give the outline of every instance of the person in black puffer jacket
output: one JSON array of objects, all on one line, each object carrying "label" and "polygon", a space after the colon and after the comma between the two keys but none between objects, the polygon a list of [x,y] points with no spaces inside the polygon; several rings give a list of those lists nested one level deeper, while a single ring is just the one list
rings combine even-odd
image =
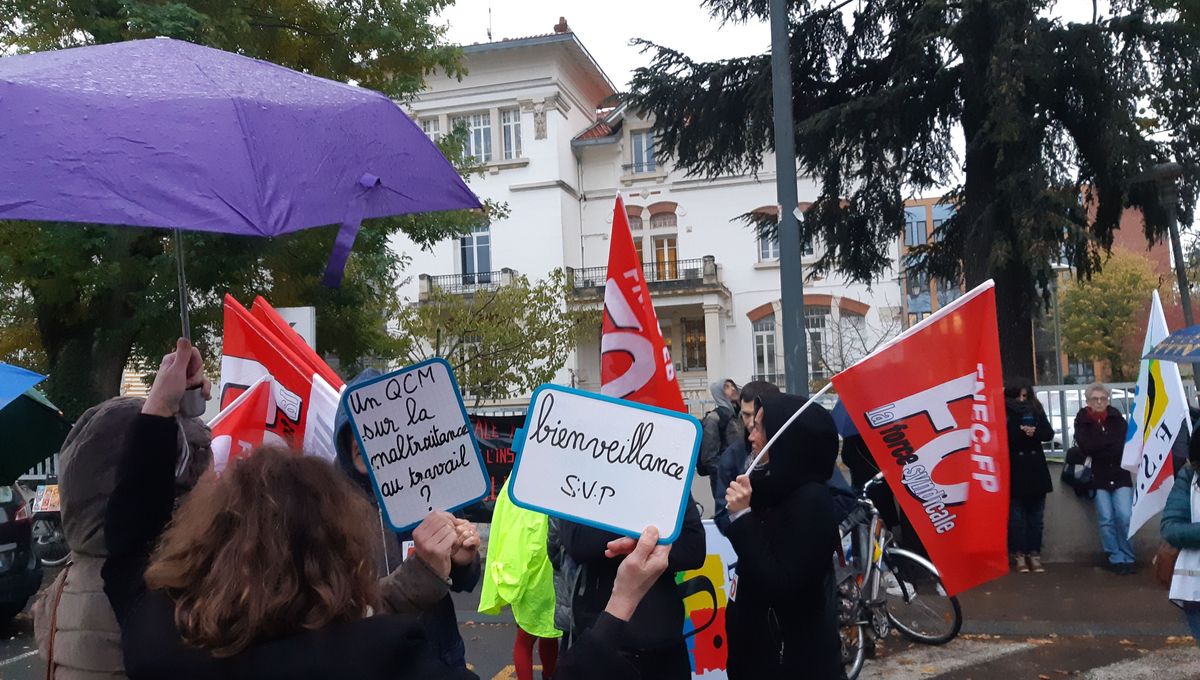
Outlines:
[{"label": "person in black puffer jacket", "polygon": [[[815,403],[807,408],[768,451],[765,464],[738,478],[730,487],[726,499],[732,520],[727,534],[737,554],[736,581],[726,612],[728,643],[728,673],[730,680],[763,680],[801,678],[812,680],[837,680],[842,674],[832,556],[840,541],[833,503],[826,484],[833,471],[838,451],[838,433],[830,413]],[[806,401],[798,396],[784,394],[764,397],[751,432],[751,439],[766,443]]]},{"label": "person in black puffer jacket", "polygon": [[1075,419],[1075,437],[1080,456],[1092,459],[1093,487],[1096,493],[1095,502],[1102,546],[1108,557],[1108,568],[1115,573],[1125,575],[1136,573],[1134,554],[1128,536],[1128,529],[1132,508],[1132,479],[1130,473],[1121,467],[1127,424],[1120,412],[1110,404],[1110,392],[1103,384],[1092,384],[1085,392],[1087,406],[1080,410]]},{"label": "person in black puffer jacket", "polygon": [[1005,387],[1007,429],[1011,480],[1010,486],[1009,543],[1010,559],[1018,572],[1045,572],[1039,555],[1042,547],[1043,523],[1046,495],[1052,491],[1052,483],[1042,443],[1053,439],[1053,428],[1027,380],[1015,379]]}]

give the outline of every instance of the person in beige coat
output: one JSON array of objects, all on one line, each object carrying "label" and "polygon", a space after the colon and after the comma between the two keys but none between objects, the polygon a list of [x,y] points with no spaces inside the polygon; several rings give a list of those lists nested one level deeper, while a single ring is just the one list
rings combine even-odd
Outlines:
[{"label": "person in beige coat", "polygon": [[[61,514],[65,538],[72,553],[71,561],[33,605],[35,635],[41,655],[48,665],[48,677],[54,680],[113,680],[125,677],[119,629],[103,587],[101,572],[107,553],[103,528],[108,500],[115,485],[116,463],[133,420],[141,411],[143,399],[118,396],[90,409],[79,418],[66,439],[59,460]],[[187,452],[177,473],[177,493],[190,489],[211,464],[211,435],[199,419],[181,419],[180,445]]]}]

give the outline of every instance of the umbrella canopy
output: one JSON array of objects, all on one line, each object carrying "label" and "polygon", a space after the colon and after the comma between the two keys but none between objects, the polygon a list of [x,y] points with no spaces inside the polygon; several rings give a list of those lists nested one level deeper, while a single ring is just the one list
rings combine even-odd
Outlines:
[{"label": "umbrella canopy", "polygon": [[31,371],[8,364],[0,362],[0,410],[18,397],[42,381],[46,377]]},{"label": "umbrella canopy", "polygon": [[338,277],[362,218],[480,207],[480,203],[435,145],[391,100],[381,93],[296,72],[281,66],[185,42],[162,38],[91,46],[0,58],[0,219],[79,222],[158,227],[270,237],[322,225],[343,224],[334,256]]},{"label": "umbrella canopy", "polygon": [[1178,363],[1200,363],[1200,325],[1196,325],[1178,331],[1169,335],[1155,346],[1142,358],[1168,361]]},{"label": "umbrella canopy", "polygon": [[3,454],[0,458],[0,484],[10,484],[35,465],[58,451],[71,428],[71,424],[55,406],[37,391],[31,389],[0,410],[0,441],[4,441]]}]

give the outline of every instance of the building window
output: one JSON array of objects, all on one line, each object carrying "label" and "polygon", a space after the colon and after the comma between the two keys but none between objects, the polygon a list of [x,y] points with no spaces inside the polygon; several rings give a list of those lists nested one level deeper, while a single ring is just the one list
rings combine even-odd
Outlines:
[{"label": "building window", "polygon": [[463,280],[463,284],[482,284],[491,283],[490,232],[490,227],[486,225],[474,228],[471,234],[460,239],[461,260]]},{"label": "building window", "polygon": [[438,117],[422,119],[420,122],[422,130],[432,141],[436,142],[441,138],[440,129],[440,121]]},{"label": "building window", "polygon": [[908,273],[906,277],[906,294],[907,310],[910,326],[929,315],[932,311],[932,305],[929,281],[927,275],[916,273]]},{"label": "building window", "polygon": [[776,373],[776,359],[775,344],[776,340],[774,315],[771,315],[753,323],[754,376],[755,380],[765,380],[769,382],[779,382]]},{"label": "building window", "polygon": [[678,279],[678,264],[676,236],[666,236],[653,238],[654,249],[655,281],[665,281]]},{"label": "building window", "polygon": [[1065,380],[1069,384],[1087,384],[1095,381],[1094,368],[1094,364],[1090,361],[1080,360],[1074,357],[1068,356],[1067,374]]},{"label": "building window", "polygon": [[948,279],[942,278],[936,278],[938,307],[940,308],[948,304],[962,295],[961,287],[957,282],[953,282]]},{"label": "building window", "polygon": [[932,227],[936,242],[937,231],[941,228],[945,221],[944,219],[934,219],[932,222]]},{"label": "building window", "polygon": [[457,117],[453,118],[453,127],[465,126],[468,134],[464,151],[464,156],[478,163],[489,163],[492,159],[492,135],[490,113],[480,113]]},{"label": "building window", "polygon": [[640,238],[634,238],[633,240],[635,249],[638,259],[639,263],[645,265],[644,248],[644,241]]},{"label": "building window", "polygon": [[516,109],[501,110],[501,116],[503,143],[503,159],[515,159],[521,157],[521,128],[520,111]]},{"label": "building window", "polygon": [[810,236],[804,240],[801,247],[803,257],[811,257],[815,255],[814,239]]},{"label": "building window", "polygon": [[650,215],[650,239],[654,260],[654,281],[674,280],[678,278],[677,227],[677,216],[672,211]]},{"label": "building window", "polygon": [[683,369],[686,371],[706,369],[706,345],[705,324],[703,319],[681,319],[684,333],[684,354]]},{"label": "building window", "polygon": [[632,149],[632,155],[630,168],[633,174],[648,173],[654,172],[656,168],[655,151],[655,144],[653,132],[648,130],[631,133]]},{"label": "building window", "polygon": [[629,215],[628,220],[631,231],[638,231],[642,230],[643,226],[643,219],[639,216]]},{"label": "building window", "polygon": [[761,234],[758,237],[758,250],[760,262],[777,261],[780,257],[780,252],[778,238],[773,236],[769,238]]},{"label": "building window", "polygon": [[[928,240],[926,229],[926,221],[922,218],[917,219],[911,219],[905,223],[905,245],[911,247],[926,244]],[[910,214],[909,218],[916,217]]]},{"label": "building window", "polygon": [[830,376],[825,358],[827,351],[830,347],[832,325],[830,308],[825,306],[806,305],[804,309],[805,319],[805,326],[808,337],[809,369],[810,375],[813,379],[824,379]]}]

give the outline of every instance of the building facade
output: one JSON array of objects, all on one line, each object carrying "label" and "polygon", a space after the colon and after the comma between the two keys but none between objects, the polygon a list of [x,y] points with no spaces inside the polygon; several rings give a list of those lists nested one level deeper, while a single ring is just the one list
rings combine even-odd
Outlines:
[{"label": "building facade", "polygon": [[[757,175],[731,175],[711,179],[687,176],[657,155],[650,120],[623,106],[613,106],[615,88],[576,36],[566,30],[554,34],[463,47],[469,74],[461,80],[433,77],[426,92],[409,105],[410,113],[432,137],[463,124],[469,129],[469,152],[485,169],[482,177],[471,178],[471,188],[482,197],[508,203],[510,214],[464,239],[442,242],[427,253],[402,238],[392,245],[412,258],[402,296],[414,302],[434,287],[466,292],[481,286],[498,286],[515,272],[536,280],[559,268],[566,270],[573,291],[567,304],[601,307],[615,196],[622,194],[649,288],[686,397],[694,403],[706,399],[708,383],[731,377],[739,383],[755,378],[784,383],[782,336],[775,321],[780,311],[779,248],[775,240],[761,239],[740,217],[751,212],[777,212],[772,158]],[[901,291],[895,271],[882,274],[873,285],[850,284],[836,277],[810,279],[805,286],[805,312],[812,378],[821,382],[899,332],[904,321]],[[594,339],[581,343],[555,381],[597,391],[600,385],[600,329]],[[799,180],[800,201],[812,200],[819,190],[810,177]],[[801,260],[810,264],[822,254],[820,242],[808,246]]]}]

